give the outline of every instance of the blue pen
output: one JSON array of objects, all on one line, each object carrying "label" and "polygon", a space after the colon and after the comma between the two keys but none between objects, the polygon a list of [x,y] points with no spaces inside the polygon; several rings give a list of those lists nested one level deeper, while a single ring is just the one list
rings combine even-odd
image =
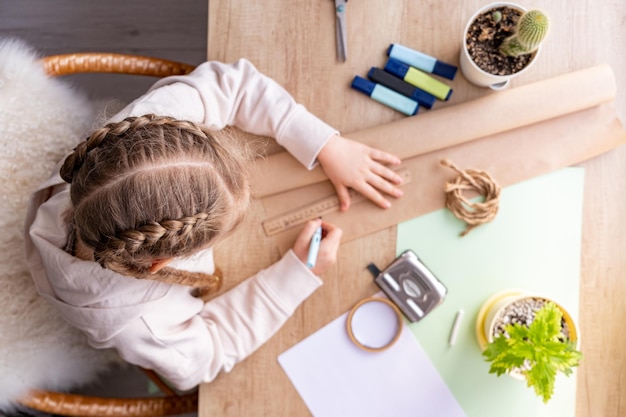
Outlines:
[{"label": "blue pen", "polygon": [[391,44],[387,52],[388,56],[409,65],[427,72],[434,74],[453,80],[457,71],[457,67],[453,65],[443,62],[431,56],[399,44]]},{"label": "blue pen", "polygon": [[355,76],[351,85],[352,88],[370,96],[371,98],[396,110],[410,116],[415,115],[418,111],[418,102],[407,97],[382,85],[370,81],[359,76]]},{"label": "blue pen", "polygon": [[320,225],[316,230],[312,237],[309,249],[307,260],[307,266],[312,269],[315,265],[319,251],[321,241],[322,237],[322,226]]}]

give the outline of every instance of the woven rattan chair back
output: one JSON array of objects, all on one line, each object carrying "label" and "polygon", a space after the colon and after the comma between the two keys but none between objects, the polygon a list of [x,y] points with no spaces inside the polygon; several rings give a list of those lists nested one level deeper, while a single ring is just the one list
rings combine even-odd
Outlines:
[{"label": "woven rattan chair back", "polygon": [[60,76],[78,73],[98,72],[103,73],[113,73],[130,74],[161,77],[173,75],[182,75],[187,74],[193,70],[194,66],[189,65],[177,62],[158,58],[123,54],[107,53],[75,53],[44,57],[42,60],[46,73],[51,76]]},{"label": "woven rattan chair back", "polygon": [[[178,395],[164,384],[154,372],[144,370],[163,392],[166,396],[158,397],[132,398],[114,398],[94,397],[38,390],[33,390],[26,396],[18,400],[21,405],[42,412],[61,416],[108,417],[153,417],[174,415],[197,412],[198,402],[198,391],[183,395]],[[159,77],[187,74],[193,70],[194,66],[153,57],[108,53],[75,53],[49,56],[41,59],[46,72],[49,76],[59,76],[90,72],[132,74]]]}]

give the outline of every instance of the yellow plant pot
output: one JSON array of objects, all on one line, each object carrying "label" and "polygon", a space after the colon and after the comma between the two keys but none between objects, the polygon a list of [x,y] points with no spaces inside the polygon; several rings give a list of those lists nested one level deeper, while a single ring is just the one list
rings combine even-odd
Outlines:
[{"label": "yellow plant pot", "polygon": [[[554,299],[545,295],[532,293],[521,289],[510,289],[495,294],[485,301],[479,311],[475,328],[477,340],[480,348],[484,351],[488,343],[492,342],[494,337],[493,332],[497,318],[500,312],[509,305],[519,300],[527,298],[537,298],[552,302],[562,311],[565,323],[568,328],[570,341],[574,342],[578,350],[580,343],[580,333],[577,323],[565,307]],[[512,376],[523,379],[522,375],[511,374]]]}]

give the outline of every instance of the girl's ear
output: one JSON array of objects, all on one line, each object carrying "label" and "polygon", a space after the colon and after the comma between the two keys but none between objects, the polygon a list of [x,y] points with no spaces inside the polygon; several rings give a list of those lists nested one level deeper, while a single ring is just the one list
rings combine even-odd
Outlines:
[{"label": "girl's ear", "polygon": [[149,270],[152,274],[156,273],[157,272],[169,264],[173,259],[174,258],[166,258],[164,259],[157,259],[153,260],[152,264]]}]

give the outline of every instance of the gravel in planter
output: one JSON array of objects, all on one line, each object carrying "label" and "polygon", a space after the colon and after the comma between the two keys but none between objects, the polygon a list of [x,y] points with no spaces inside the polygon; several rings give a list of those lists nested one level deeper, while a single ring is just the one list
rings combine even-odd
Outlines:
[{"label": "gravel in planter", "polygon": [[[507,325],[517,323],[524,326],[529,326],[535,318],[535,312],[542,308],[546,301],[546,300],[539,298],[523,298],[511,304],[503,309],[495,318],[496,323],[494,327],[494,337],[502,333],[508,338],[508,335],[503,328]],[[563,317],[561,324],[561,330],[564,340],[569,340],[569,329]]]}]

